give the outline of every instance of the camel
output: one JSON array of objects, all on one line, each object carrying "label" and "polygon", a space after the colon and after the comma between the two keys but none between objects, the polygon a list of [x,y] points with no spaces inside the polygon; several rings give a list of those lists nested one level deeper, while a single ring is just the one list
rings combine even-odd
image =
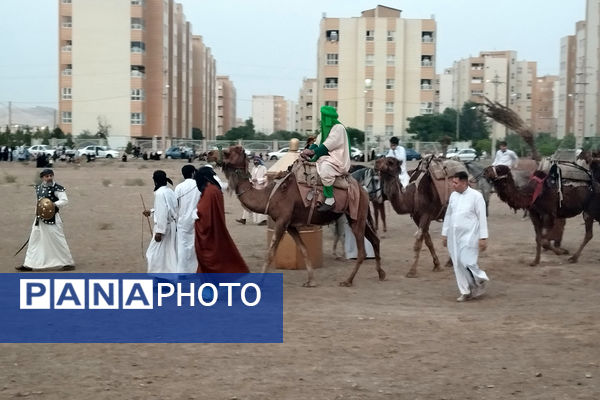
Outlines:
[{"label": "camel", "polygon": [[[514,208],[529,209],[536,236],[536,257],[529,265],[534,266],[539,264],[542,245],[548,245],[548,236],[546,232],[554,228],[560,218],[570,218],[583,213],[586,231],[584,239],[578,249],[568,260],[572,263],[576,263],[583,249],[593,235],[593,224],[594,220],[600,221],[600,184],[591,181],[586,184],[572,185],[561,178],[562,202],[558,189],[559,178],[551,174],[549,175],[542,171],[535,172],[529,185],[522,187],[516,186],[507,166],[500,165],[487,167],[484,174],[493,184],[500,199]],[[564,249],[550,247],[557,254],[566,254]],[[539,197],[534,195],[538,189]]]},{"label": "camel", "polygon": [[[232,146],[221,152],[213,151],[209,152],[209,161],[219,161],[229,182],[229,190],[233,190],[243,206],[250,211],[260,213],[266,213],[275,223],[273,235],[262,270],[264,274],[272,263],[278,244],[286,231],[290,234],[303,255],[308,273],[308,279],[302,286],[309,287],[315,287],[314,274],[306,247],[299,234],[298,227],[309,224],[318,225],[327,225],[339,218],[340,214],[331,211],[322,213],[315,208],[309,222],[310,207],[305,207],[299,191],[294,173],[289,173],[279,182],[270,182],[265,189],[255,189],[249,179],[247,156],[241,146]],[[340,286],[350,287],[366,255],[364,245],[365,237],[372,243],[375,253],[375,259],[379,280],[383,281],[386,275],[380,264],[379,239],[372,225],[372,221],[369,211],[369,200],[367,192],[359,185],[359,195],[358,216],[356,220],[349,218],[349,210],[345,210],[349,223],[357,241],[358,253],[355,266],[348,278],[340,283]],[[355,181],[351,176],[349,181]]]},{"label": "camel", "polygon": [[[391,157],[376,159],[375,168],[381,176],[384,195],[398,214],[409,214],[418,227],[416,238],[413,248],[414,252],[414,261],[406,276],[412,278],[417,276],[417,267],[421,248],[424,241],[432,256],[434,265],[433,271],[441,271],[440,262],[435,250],[429,231],[431,221],[443,217],[444,207],[435,189],[429,172],[418,171],[412,174],[410,184],[403,190],[399,178],[401,161]],[[423,174],[422,178],[419,174]]]}]

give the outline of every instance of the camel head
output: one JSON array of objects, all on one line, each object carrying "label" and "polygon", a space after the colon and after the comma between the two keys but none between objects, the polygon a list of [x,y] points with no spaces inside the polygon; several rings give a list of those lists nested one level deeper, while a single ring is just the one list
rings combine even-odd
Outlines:
[{"label": "camel head", "polygon": [[222,156],[221,150],[211,150],[206,153],[206,161],[209,163],[213,162],[217,164],[216,165],[220,166],[222,165],[221,154]]},{"label": "camel head", "polygon": [[375,170],[381,175],[387,175],[391,176],[396,177],[400,174],[401,168],[401,161],[393,157],[384,157],[376,160],[375,165]]},{"label": "camel head", "polygon": [[246,154],[242,146],[236,145],[238,146],[231,146],[227,149],[222,150],[222,167],[226,177],[229,179],[235,174],[239,174],[241,172],[248,173],[248,162]]},{"label": "camel head", "polygon": [[484,169],[483,174],[487,181],[492,183],[493,182],[500,179],[506,178],[511,175],[510,168],[505,165],[499,165],[495,166],[490,166]]}]

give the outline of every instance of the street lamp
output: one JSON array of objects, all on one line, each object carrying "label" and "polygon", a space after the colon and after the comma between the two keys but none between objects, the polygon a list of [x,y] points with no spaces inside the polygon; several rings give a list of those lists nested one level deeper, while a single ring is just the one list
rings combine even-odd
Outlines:
[{"label": "street lamp", "polygon": [[364,161],[368,160],[368,147],[367,116],[367,95],[368,91],[372,89],[372,84],[373,80],[367,77],[364,81],[365,88],[363,92],[364,92]]}]

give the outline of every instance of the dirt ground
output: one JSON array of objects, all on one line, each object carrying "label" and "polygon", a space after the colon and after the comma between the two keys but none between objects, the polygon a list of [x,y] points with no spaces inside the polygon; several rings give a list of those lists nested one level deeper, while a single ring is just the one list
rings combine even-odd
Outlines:
[{"label": "dirt ground", "polygon": [[[533,226],[493,196],[489,217],[490,237],[489,249],[479,260],[491,279],[489,294],[477,301],[457,303],[458,290],[451,268],[434,274],[430,255],[423,249],[417,279],[404,277],[413,258],[412,245],[416,229],[409,217],[396,215],[388,205],[388,230],[382,240],[382,258],[387,280],[379,283],[373,261],[366,261],[350,289],[337,286],[351,271],[352,262],[337,261],[331,256],[332,229],[323,229],[324,266],[316,271],[318,288],[301,288],[307,272],[284,270],[284,344],[0,344],[0,400],[21,397],[36,399],[467,399],[600,399],[600,239],[594,238],[585,249],[578,264],[568,264],[567,257],[544,253],[540,267],[526,265],[534,256]],[[141,192],[148,206],[152,205],[152,170],[164,169],[179,182],[182,161],[98,161],[80,166],[60,164],[55,167],[56,180],[67,188],[70,204],[60,211],[78,272],[146,272],[142,255],[148,243],[148,226],[141,216]],[[0,272],[12,273],[25,255],[12,256],[29,235],[35,201],[32,184],[38,172],[32,163],[0,163],[0,187],[3,207],[0,228]],[[252,271],[259,271],[266,247],[266,226],[236,224],[242,210],[236,196],[225,196],[229,230]],[[582,218],[578,217],[568,221],[563,246],[574,251],[583,236]],[[436,222],[431,228],[438,254],[444,261],[448,256],[440,241],[441,224]]]}]

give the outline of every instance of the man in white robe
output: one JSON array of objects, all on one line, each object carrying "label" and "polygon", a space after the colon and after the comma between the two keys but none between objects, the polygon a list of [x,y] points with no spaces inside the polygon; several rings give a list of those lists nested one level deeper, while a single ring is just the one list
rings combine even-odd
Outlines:
[{"label": "man in white robe", "polygon": [[479,268],[478,263],[479,250],[484,251],[487,247],[487,240],[488,234],[485,202],[481,193],[469,187],[468,182],[468,176],[466,172],[460,171],[452,179],[453,186],[455,191],[451,194],[442,229],[443,246],[448,248],[451,257],[458,286],[461,295],[456,301],[463,302],[481,296],[485,291],[486,285],[489,280],[485,272]]},{"label": "man in white robe", "polygon": [[321,212],[332,211],[335,201],[334,197],[333,184],[337,176],[341,176],[348,173],[351,165],[349,141],[347,132],[344,126],[337,120],[338,116],[337,111],[332,106],[321,106],[321,132],[317,138],[315,143],[310,148],[302,151],[301,156],[306,159],[316,162],[317,170],[323,184],[324,203],[317,209]]},{"label": "man in white robe", "polygon": [[499,142],[500,148],[496,153],[495,158],[492,164],[493,166],[500,165],[505,165],[511,168],[515,168],[518,163],[518,157],[514,151],[508,149],[506,141]]},{"label": "man in white robe", "polygon": [[399,176],[403,189],[404,189],[408,186],[410,177],[407,172],[407,167],[406,165],[407,161],[406,156],[406,152],[404,147],[399,145],[399,139],[395,136],[390,138],[390,149],[386,155],[386,157],[390,157],[398,159],[401,163],[401,170]]},{"label": "man in white robe", "polygon": [[[251,172],[251,176],[250,178],[255,189],[263,189],[267,184],[267,170],[261,157],[255,156],[253,160],[254,167]],[[241,219],[235,220],[242,224],[246,224],[247,220],[252,216],[253,222],[258,225],[267,225],[267,217],[265,214],[261,214],[248,211],[244,207]]]},{"label": "man in white robe", "polygon": [[38,201],[44,198],[49,198],[54,204],[56,212],[53,218],[45,219],[39,216],[35,217],[30,236],[27,251],[23,265],[15,268],[20,271],[27,271],[61,267],[64,270],[75,270],[74,262],[69,249],[63,229],[63,224],[60,215],[60,211],[68,204],[68,200],[65,188],[54,182],[54,172],[50,169],[44,169],[40,174],[42,182],[35,187]]},{"label": "man in white robe", "polygon": [[143,214],[147,216],[153,214],[154,224],[153,231],[154,235],[147,250],[146,255],[148,266],[148,273],[177,273],[176,229],[177,213],[177,199],[173,190],[167,186],[167,182],[172,183],[163,170],[156,170],[153,175],[153,179],[155,184],[154,195],[154,207],[152,211],[144,210]]},{"label": "man in white robe", "polygon": [[193,165],[187,164],[182,169],[182,174],[185,180],[175,187],[175,193],[178,205],[177,218],[177,273],[196,273],[198,265],[195,250],[195,233],[194,224],[197,217],[197,205],[201,195],[200,191],[198,190],[194,176],[196,170]]}]

